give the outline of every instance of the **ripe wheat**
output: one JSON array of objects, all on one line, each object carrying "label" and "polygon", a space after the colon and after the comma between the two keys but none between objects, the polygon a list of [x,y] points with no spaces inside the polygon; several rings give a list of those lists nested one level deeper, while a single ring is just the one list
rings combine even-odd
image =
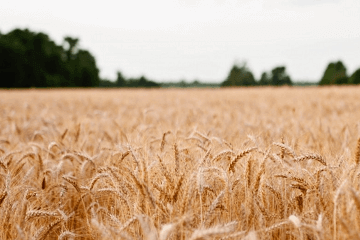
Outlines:
[{"label": "ripe wheat", "polygon": [[359,87],[331,87],[327,88],[264,88],[193,90],[24,90],[0,91],[0,239],[146,239],[174,240],[197,239],[357,239],[360,235],[360,110]]}]

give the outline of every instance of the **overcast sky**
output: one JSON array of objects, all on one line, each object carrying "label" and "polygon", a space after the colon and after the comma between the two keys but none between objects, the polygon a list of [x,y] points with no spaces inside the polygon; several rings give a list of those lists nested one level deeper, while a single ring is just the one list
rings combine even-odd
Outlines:
[{"label": "overcast sky", "polygon": [[247,65],[258,79],[263,71],[269,71],[275,66],[284,65],[293,80],[319,81],[329,61],[342,60],[351,75],[360,65],[360,0],[125,0],[112,1],[108,0],[97,1],[67,0],[58,1],[40,0],[4,0],[0,8],[0,32],[5,33],[16,28],[28,28],[34,31],[41,31],[46,33],[60,45],[65,35],[80,38],[80,47],[90,51],[96,58],[101,77],[115,79],[116,71],[120,70],[126,77],[138,77],[142,75],[157,81],[176,80],[184,79],[190,81],[197,79],[202,81],[219,82],[225,79],[232,65],[236,62],[247,61]]}]

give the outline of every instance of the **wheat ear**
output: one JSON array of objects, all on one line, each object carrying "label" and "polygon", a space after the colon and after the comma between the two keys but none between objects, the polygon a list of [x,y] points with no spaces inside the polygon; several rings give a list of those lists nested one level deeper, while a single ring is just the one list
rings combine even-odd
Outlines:
[{"label": "wheat ear", "polygon": [[36,235],[35,239],[40,240],[46,239],[46,238],[48,235],[52,230],[52,229],[60,223],[62,222],[62,219],[58,219],[48,225],[45,229],[42,228]]},{"label": "wheat ear", "polygon": [[210,155],[211,149],[212,148],[209,148],[206,153],[205,155],[200,161],[199,165],[202,166],[206,161]]},{"label": "wheat ear", "polygon": [[174,192],[172,196],[172,202],[176,202],[178,198],[179,194],[184,178],[184,174],[182,174],[179,181],[178,182],[175,188]]},{"label": "wheat ear", "polygon": [[288,152],[288,154],[292,157],[296,157],[295,151],[291,148],[289,146],[285,145],[285,144],[282,140],[282,143],[280,143],[274,142],[273,145],[275,145],[281,148],[280,157],[282,159],[284,159],[285,153]]},{"label": "wheat ear", "polygon": [[160,165],[160,168],[164,176],[168,182],[171,188],[173,188],[173,181],[168,171],[165,166],[164,167],[163,161],[159,155],[157,155]]},{"label": "wheat ear", "polygon": [[8,191],[4,191],[0,196],[0,207],[2,203],[5,199],[8,193],[6,192]]},{"label": "wheat ear", "polygon": [[281,194],[271,186],[266,184],[265,187],[273,193],[278,200],[279,203],[280,213],[281,218],[283,218],[285,213],[285,206],[284,206]]},{"label": "wheat ear", "polygon": [[355,154],[355,159],[354,159],[356,164],[358,165],[360,162],[360,138],[358,138],[357,143]]},{"label": "wheat ear", "polygon": [[3,161],[0,160],[0,167],[1,167],[6,171],[7,171],[7,167],[6,166],[3,162]]},{"label": "wheat ear", "polygon": [[228,226],[218,225],[217,226],[206,229],[198,229],[194,231],[190,238],[190,240],[204,239],[214,237],[225,234],[228,234],[234,231],[235,224],[229,224]]},{"label": "wheat ear", "polygon": [[74,239],[76,236],[76,234],[72,232],[68,231],[64,231],[59,235],[58,240],[69,239]]},{"label": "wheat ear", "polygon": [[235,158],[230,164],[228,168],[228,172],[232,171],[233,172],[235,171],[234,168],[236,164],[238,161],[239,160],[246,155],[252,151],[258,148],[254,147],[253,148],[249,148],[239,153]]},{"label": "wheat ear", "polygon": [[63,179],[69,183],[75,188],[77,192],[81,192],[81,190],[76,181],[76,180],[71,179],[69,176],[62,176]]},{"label": "wheat ear", "polygon": [[317,154],[308,154],[306,155],[305,155],[294,158],[294,161],[299,162],[306,160],[312,159],[317,161],[325,166],[327,166],[327,164],[323,157]]},{"label": "wheat ear", "polygon": [[209,219],[210,215],[213,214],[214,211],[221,201],[223,197],[225,192],[223,190],[215,199],[210,206],[208,210],[205,214],[205,217],[204,218],[206,222],[206,219]]},{"label": "wheat ear", "polygon": [[53,217],[58,216],[60,215],[56,212],[52,212],[39,210],[31,210],[26,213],[26,219],[27,221],[33,218],[46,217]]},{"label": "wheat ear", "polygon": [[92,190],[96,182],[101,178],[109,177],[111,176],[107,173],[101,173],[97,175],[91,180],[91,181],[89,189]]},{"label": "wheat ear", "polygon": [[170,131],[168,131],[163,134],[161,143],[160,148],[160,152],[163,152],[166,141],[166,136],[172,132]]},{"label": "wheat ear", "polygon": [[235,155],[233,151],[231,150],[226,150],[219,152],[217,155],[212,158],[211,162],[215,162],[228,155]]},{"label": "wheat ear", "polygon": [[174,150],[175,166],[175,174],[178,174],[179,170],[179,153],[178,148],[176,142],[174,145]]}]

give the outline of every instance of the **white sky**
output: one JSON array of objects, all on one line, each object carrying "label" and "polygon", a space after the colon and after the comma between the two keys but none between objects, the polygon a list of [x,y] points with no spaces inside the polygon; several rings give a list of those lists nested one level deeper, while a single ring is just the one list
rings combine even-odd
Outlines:
[{"label": "white sky", "polygon": [[329,61],[342,60],[351,75],[360,65],[360,0],[125,0],[112,1],[104,0],[95,2],[79,0],[48,1],[42,0],[4,0],[0,8],[0,32],[5,33],[16,28],[28,28],[33,31],[43,31],[60,45],[65,35],[80,38],[80,47],[89,50],[96,58],[101,77],[115,79],[116,71],[120,70],[126,77],[138,77],[142,75],[157,81],[176,81],[183,79],[190,81],[197,79],[202,81],[219,82],[224,80],[235,61],[245,61],[258,80],[263,71],[269,71],[275,66],[284,65],[293,80],[319,81]]}]

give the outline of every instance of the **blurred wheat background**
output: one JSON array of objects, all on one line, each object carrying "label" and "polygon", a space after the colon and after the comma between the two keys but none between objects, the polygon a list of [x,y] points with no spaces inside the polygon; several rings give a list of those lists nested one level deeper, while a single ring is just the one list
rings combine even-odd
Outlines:
[{"label": "blurred wheat background", "polygon": [[0,239],[146,239],[150,240],[203,239],[360,239],[360,168],[360,87],[297,88],[259,88],[184,90],[99,90],[0,90]]}]

